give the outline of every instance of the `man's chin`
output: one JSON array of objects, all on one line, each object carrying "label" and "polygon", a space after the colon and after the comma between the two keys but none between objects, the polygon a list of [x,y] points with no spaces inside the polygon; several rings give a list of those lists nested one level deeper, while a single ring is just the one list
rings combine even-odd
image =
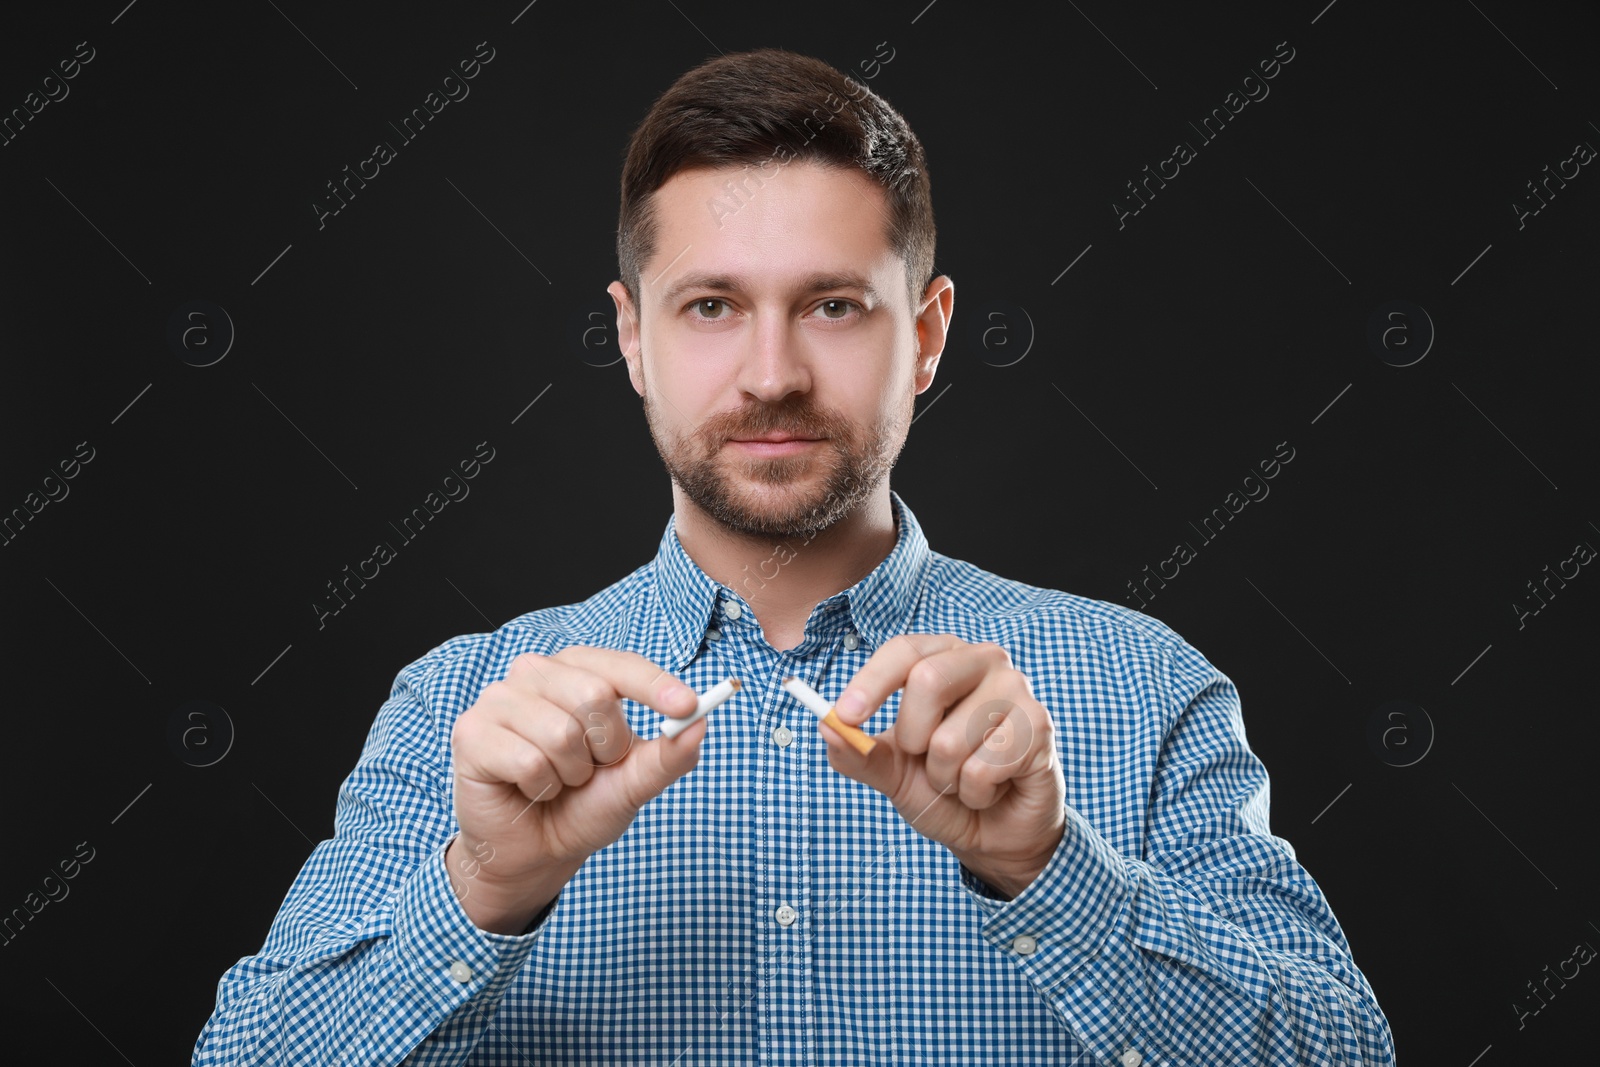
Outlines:
[{"label": "man's chin", "polygon": [[825,480],[806,477],[803,482],[815,484],[777,483],[739,479],[725,483],[712,507],[701,507],[724,525],[738,532],[760,537],[787,537],[806,536],[832,521],[833,502]]}]

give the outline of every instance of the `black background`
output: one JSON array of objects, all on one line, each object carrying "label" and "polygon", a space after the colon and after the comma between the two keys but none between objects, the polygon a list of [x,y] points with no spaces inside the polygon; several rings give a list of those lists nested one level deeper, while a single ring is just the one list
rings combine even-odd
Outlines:
[{"label": "black background", "polygon": [[[902,2],[845,8],[710,2],[276,5],[112,1],[2,19],[0,107],[7,114],[84,40],[95,58],[0,151],[4,264],[0,514],[11,514],[85,440],[95,457],[0,550],[8,682],[2,913],[19,906],[84,841],[95,858],[0,951],[8,1007],[68,1062],[181,1062],[210,1012],[221,972],[254,951],[313,842],[331,834],[334,797],[398,668],[449,637],[587,596],[650,558],[671,509],[666,481],[609,335],[581,333],[610,303],[618,175],[628,133],[676,75],[715,53],[774,44],[823,57],[901,109],[928,148],[940,228],[937,267],[957,282],[954,330],[893,479],[938,550],[1020,580],[1136,606],[1127,584],[1188,541],[1200,551],[1147,605],[1239,683],[1250,740],[1273,774],[1273,824],[1324,888],[1393,1026],[1401,1062],[1494,1065],[1591,1050],[1600,979],[1587,968],[1518,1029],[1527,983],[1600,936],[1596,896],[1593,669],[1598,577],[1585,567],[1536,614],[1527,583],[1599,539],[1592,336],[1600,179],[1588,165],[1518,227],[1527,184],[1600,137],[1592,5],[1493,2],[1175,5]],[[320,630],[312,602],[485,439],[497,453],[460,500]],[[346,208],[319,228],[312,203],[485,40],[495,58]],[[1190,530],[1283,441],[1295,458],[1210,545]],[[1190,130],[1282,42],[1295,56],[1210,144]],[[1181,139],[1198,146],[1196,159],[1120,228],[1114,204]],[[196,368],[224,332],[213,311],[188,349],[167,340],[174,312],[195,299],[226,309],[237,335],[222,361]],[[1422,361],[1398,368],[1427,332],[1412,309],[1387,350],[1368,344],[1369,320],[1393,300],[1424,309],[1437,335]]]}]

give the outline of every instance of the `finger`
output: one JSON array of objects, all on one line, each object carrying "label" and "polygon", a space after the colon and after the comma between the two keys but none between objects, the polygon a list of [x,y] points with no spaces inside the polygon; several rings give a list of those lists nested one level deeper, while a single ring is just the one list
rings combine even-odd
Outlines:
[{"label": "finger", "polygon": [[512,676],[576,716],[582,724],[594,765],[605,766],[621,761],[639,740],[626,718],[619,697],[624,696],[675,718],[693,711],[699,700],[693,689],[644,656],[627,651],[571,645],[546,658],[529,652],[512,662]]},{"label": "finger", "polygon": [[637,653],[629,651],[574,645],[561,650],[548,660],[580,668],[602,678],[611,685],[615,694],[626,697],[676,719],[694,712],[699,695],[689,686],[653,661]]},{"label": "finger", "polygon": [[[976,690],[993,669],[1002,668],[1006,661],[1005,651],[995,644],[976,645],[962,643],[919,661],[910,668],[896,717],[901,748],[910,753],[919,754],[927,751],[931,740],[950,710]],[[958,758],[964,759],[967,753],[963,752]]]},{"label": "finger", "polygon": [[819,721],[818,728],[825,741],[829,762],[835,771],[870,787],[893,799],[899,781],[896,766],[895,725],[875,736],[876,743],[871,751],[865,754],[858,751],[825,721]]},{"label": "finger", "polygon": [[[526,653],[514,659],[502,684],[515,694],[511,699],[496,701],[491,705],[499,722],[537,744],[553,744],[551,755],[592,768],[612,764],[626,755],[637,738],[627,721],[614,686],[604,678],[555,658]],[[547,724],[536,733],[537,718],[529,718],[530,709],[546,708],[570,718],[573,725]],[[574,749],[569,734],[574,728],[581,744]]]},{"label": "finger", "polygon": [[491,718],[462,716],[457,722],[452,735],[452,754],[456,776],[464,783],[490,786],[513,785],[531,802],[553,799],[565,785],[556,765],[542,749],[520,733]]},{"label": "finger", "polygon": [[962,766],[977,752],[987,736],[1000,726],[1011,706],[1007,702],[990,700],[982,703],[967,701],[954,708],[938,723],[926,745],[924,768],[929,782],[937,789],[959,790]]},{"label": "finger", "polygon": [[987,714],[980,710],[978,717],[996,719],[996,724],[983,732],[979,745],[962,763],[957,772],[957,794],[964,805],[973,810],[981,810],[993,806],[1007,793],[1013,780],[1025,773],[1032,764],[1030,757],[1041,739],[1023,708],[1005,701],[992,701],[985,705]]},{"label": "finger", "polygon": [[848,725],[860,725],[887,700],[890,695],[904,686],[913,666],[920,661],[962,643],[959,638],[946,634],[904,634],[892,638],[876,651],[854,676],[835,705],[835,710]]},{"label": "finger", "polygon": [[697,765],[700,754],[700,744],[708,729],[705,718],[696,721],[675,737],[660,736],[637,746],[618,769],[623,776],[623,795],[636,812]]}]

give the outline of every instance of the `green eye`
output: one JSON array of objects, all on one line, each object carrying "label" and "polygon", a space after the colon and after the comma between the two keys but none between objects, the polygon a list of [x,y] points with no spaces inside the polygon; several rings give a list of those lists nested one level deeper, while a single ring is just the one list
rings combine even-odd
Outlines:
[{"label": "green eye", "polygon": [[714,298],[708,298],[697,301],[695,305],[700,318],[716,318],[721,317],[721,310],[726,306],[724,301]]}]

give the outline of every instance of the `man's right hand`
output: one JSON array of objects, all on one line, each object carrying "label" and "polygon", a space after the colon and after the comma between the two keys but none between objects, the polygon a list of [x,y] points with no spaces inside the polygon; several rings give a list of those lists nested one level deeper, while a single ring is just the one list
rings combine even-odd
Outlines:
[{"label": "man's right hand", "polygon": [[641,741],[626,721],[619,698],[626,697],[677,719],[693,713],[699,699],[693,689],[641,655],[625,651],[571,645],[548,657],[528,652],[514,658],[506,677],[485,687],[476,702],[456,721],[452,736],[455,812],[460,831],[444,857],[453,889],[475,926],[493,932],[519,935],[591,855],[620,837],[644,805],[696,765],[706,726],[698,721],[676,737]]}]

